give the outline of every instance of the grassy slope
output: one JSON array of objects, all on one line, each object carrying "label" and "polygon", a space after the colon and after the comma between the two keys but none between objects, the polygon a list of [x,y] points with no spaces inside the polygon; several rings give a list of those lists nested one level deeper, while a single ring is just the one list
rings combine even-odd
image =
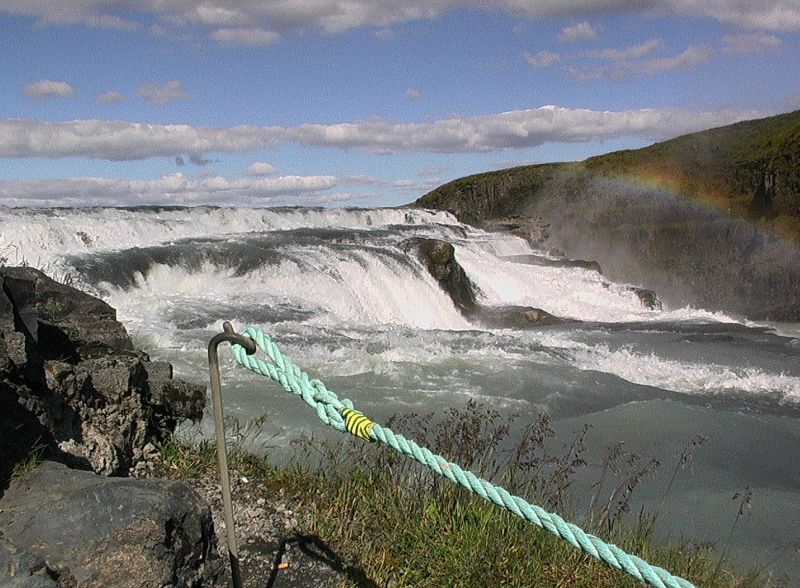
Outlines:
[{"label": "grassy slope", "polygon": [[687,135],[638,150],[621,151],[578,162],[525,166],[461,178],[440,187],[419,199],[414,206],[448,210],[465,222],[481,226],[483,221],[518,216],[549,225],[547,245],[563,250],[570,257],[598,260],[608,278],[636,283],[655,290],[668,305],[678,307],[688,305],[742,315],[749,318],[796,321],[800,319],[800,111]]},{"label": "grassy slope", "polygon": [[[449,209],[467,221],[516,213],[529,198],[536,197],[538,189],[555,181],[568,190],[576,177],[597,176],[616,178],[639,179],[649,183],[655,181],[660,185],[694,200],[705,202],[741,218],[760,221],[764,226],[796,243],[800,243],[800,110],[790,113],[746,122],[683,136],[642,149],[615,152],[578,163],[525,166],[462,178],[441,186],[418,200],[416,206]],[[770,200],[762,189],[765,177],[776,178],[777,191]]]},{"label": "grassy slope", "polygon": [[[342,588],[382,586],[403,587],[533,587],[550,588],[554,586],[635,588],[642,585],[630,576],[583,553],[558,537],[518,518],[432,474],[429,470],[387,448],[365,443],[350,436],[334,443],[306,437],[296,444],[293,465],[278,468],[248,451],[253,438],[241,437],[228,449],[233,476],[249,478],[249,492],[283,493],[299,506],[300,527],[281,539],[299,536],[325,547],[323,560],[336,563],[351,578],[342,582]],[[506,449],[503,444],[514,422],[474,402],[461,409],[453,409],[439,419],[414,414],[391,420],[395,429],[487,478],[493,475],[510,491],[567,516],[592,533],[701,587],[780,587],[785,584],[760,568],[736,572],[723,549],[688,539],[670,543],[656,542],[653,537],[658,513],[625,516],[634,490],[658,469],[624,452],[612,457],[614,473],[598,463],[597,507],[580,515],[571,508],[570,488],[574,474],[593,465],[583,461],[583,431],[557,454],[546,452],[544,440],[554,435],[545,414],[522,428],[519,444]],[[216,454],[213,442],[188,443],[176,437],[160,448],[170,475],[186,479],[216,477]],[[673,479],[682,466],[680,461],[671,464]],[[687,445],[688,456],[699,447]]]}]

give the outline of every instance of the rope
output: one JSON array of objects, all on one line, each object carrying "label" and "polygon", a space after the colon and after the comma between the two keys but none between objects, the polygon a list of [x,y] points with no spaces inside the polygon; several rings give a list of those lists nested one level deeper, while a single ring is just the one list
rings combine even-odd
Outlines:
[{"label": "rope", "polygon": [[242,333],[252,338],[271,360],[269,364],[254,356],[248,355],[242,346],[232,345],[233,354],[237,361],[245,367],[278,382],[286,391],[299,396],[316,411],[321,421],[341,432],[348,432],[361,438],[382,443],[411,458],[468,490],[560,537],[589,555],[627,573],[641,582],[657,588],[694,588],[691,583],[624,551],[620,548],[584,531],[577,526],[567,522],[556,514],[547,511],[483,479],[408,439],[372,421],[353,408],[352,402],[346,399],[339,400],[336,394],[326,389],[321,381],[312,379],[283,355],[275,343],[260,329],[249,327]]}]

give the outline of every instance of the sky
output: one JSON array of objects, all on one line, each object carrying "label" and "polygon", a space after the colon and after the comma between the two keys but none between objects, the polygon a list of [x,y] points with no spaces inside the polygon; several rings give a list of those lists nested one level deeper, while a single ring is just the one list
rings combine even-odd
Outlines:
[{"label": "sky", "polygon": [[524,164],[579,160],[620,149],[637,148],[686,133],[800,109],[800,0],[347,0],[57,0],[0,0],[0,206],[150,205],[303,206],[395,206],[409,203],[441,184],[466,175]]}]

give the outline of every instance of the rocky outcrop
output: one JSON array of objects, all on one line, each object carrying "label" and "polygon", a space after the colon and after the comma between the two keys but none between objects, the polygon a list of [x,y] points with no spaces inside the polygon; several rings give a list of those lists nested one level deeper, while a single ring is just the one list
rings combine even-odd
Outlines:
[{"label": "rocky outcrop", "polygon": [[536,326],[560,324],[567,322],[576,322],[557,317],[541,309],[521,306],[504,306],[502,307],[484,307],[474,314],[474,318],[477,323],[490,328],[501,328],[524,329]]},{"label": "rocky outcrop", "polygon": [[415,249],[419,258],[462,314],[468,319],[482,326],[492,328],[511,328],[522,329],[542,325],[560,324],[567,321],[538,308],[518,306],[482,306],[477,301],[477,289],[456,259],[454,246],[446,241],[434,239],[410,239],[403,244],[406,249]]},{"label": "rocky outcrop", "polygon": [[[205,388],[173,379],[170,364],[150,361],[146,354],[136,350],[112,308],[100,300],[52,280],[36,269],[0,267],[0,558],[0,585],[30,588],[65,588],[179,586],[198,587],[215,585],[222,573],[209,506],[188,486],[179,482],[112,477],[140,472],[156,452],[155,445],[169,437],[179,420],[201,418],[205,402]],[[53,460],[32,467],[43,458]]]},{"label": "rocky outcrop", "polygon": [[170,434],[179,420],[201,418],[205,400],[205,389],[172,379],[171,367],[166,363],[151,362],[146,354],[135,349],[122,324],[116,321],[115,311],[103,301],[52,280],[33,268],[0,268],[0,451],[0,488],[6,484],[15,464],[35,452],[66,463],[107,475],[122,475],[137,464],[152,445]]},{"label": "rocky outcrop", "polygon": [[631,291],[635,293],[645,308],[652,310],[662,310],[663,306],[662,303],[653,290],[636,287],[631,287]]},{"label": "rocky outcrop", "polygon": [[471,281],[455,258],[455,250],[453,245],[445,241],[434,239],[415,239],[405,243],[407,247],[416,248],[420,259],[425,265],[430,273],[438,282],[441,287],[451,298],[456,307],[463,313],[467,315],[474,313],[477,307],[475,286]]},{"label": "rocky outcrop", "polygon": [[142,480],[99,476],[89,472],[74,470],[53,462],[47,462],[14,480],[0,502],[0,568],[0,583],[21,586],[147,588],[158,586],[211,586],[222,573],[222,563],[217,553],[210,509],[197,493],[183,483],[164,480]]},{"label": "rocky outcrop", "polygon": [[[583,162],[531,165],[459,178],[421,197],[413,206],[451,211],[461,221],[481,227],[503,227],[528,239],[533,245],[558,248],[573,258],[597,259],[602,265],[606,276],[617,281],[642,284],[657,291],[669,306],[692,306],[742,315],[755,320],[800,321],[800,111],[682,136],[638,150],[627,150],[591,158]],[[521,229],[528,221],[542,230]]]}]

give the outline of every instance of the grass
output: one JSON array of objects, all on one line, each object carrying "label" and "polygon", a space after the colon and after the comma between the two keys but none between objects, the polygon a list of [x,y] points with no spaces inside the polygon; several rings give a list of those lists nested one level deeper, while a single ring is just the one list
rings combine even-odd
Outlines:
[{"label": "grass", "polygon": [[[305,512],[303,534],[316,536],[378,585],[428,587],[572,586],[577,587],[640,586],[635,579],[579,551],[563,540],[484,501],[391,450],[348,437],[336,443],[307,437],[294,442],[291,464],[279,468],[270,465],[268,457],[254,455],[251,450],[262,422],[246,430],[232,422],[229,455],[230,467],[258,483],[282,489],[300,498]],[[577,473],[586,467],[586,428],[575,433],[555,456],[544,451],[554,434],[547,416],[541,416],[511,436],[516,421],[472,401],[462,409],[454,409],[438,420],[432,415],[413,415],[392,419],[388,426],[533,502],[559,514],[599,537],[700,586],[778,586],[758,569],[736,573],[724,553],[720,556],[711,544],[686,541],[674,544],[657,543],[653,538],[658,513],[627,515],[635,489],[660,469],[658,460],[643,460],[619,443],[601,463],[589,510],[581,515],[572,508],[571,486]],[[166,463],[188,477],[208,474],[217,468],[214,442],[172,440],[161,448]],[[664,500],[672,488],[678,471],[691,466],[692,456],[706,441],[698,436],[690,441],[672,466]],[[739,499],[737,523],[749,504],[749,494]],[[341,586],[358,586],[345,578]]]},{"label": "grass", "polygon": [[14,465],[11,475],[12,478],[18,478],[26,473],[35,469],[43,463],[47,449],[47,444],[43,443],[41,439],[37,439],[33,444],[28,453],[27,457]]},{"label": "grass", "polygon": [[[525,205],[538,201],[557,203],[565,194],[590,192],[597,187],[586,185],[587,178],[594,177],[635,179],[673,190],[691,200],[706,204],[740,218],[759,223],[764,229],[800,245],[800,186],[796,172],[800,141],[800,111],[779,115],[685,135],[636,150],[624,150],[589,158],[583,162],[540,164],[478,174],[454,180],[423,196],[413,205],[450,210],[466,223],[494,217],[524,212]],[[772,174],[778,184],[775,193],[763,202],[757,198],[757,192],[766,174]]]}]

